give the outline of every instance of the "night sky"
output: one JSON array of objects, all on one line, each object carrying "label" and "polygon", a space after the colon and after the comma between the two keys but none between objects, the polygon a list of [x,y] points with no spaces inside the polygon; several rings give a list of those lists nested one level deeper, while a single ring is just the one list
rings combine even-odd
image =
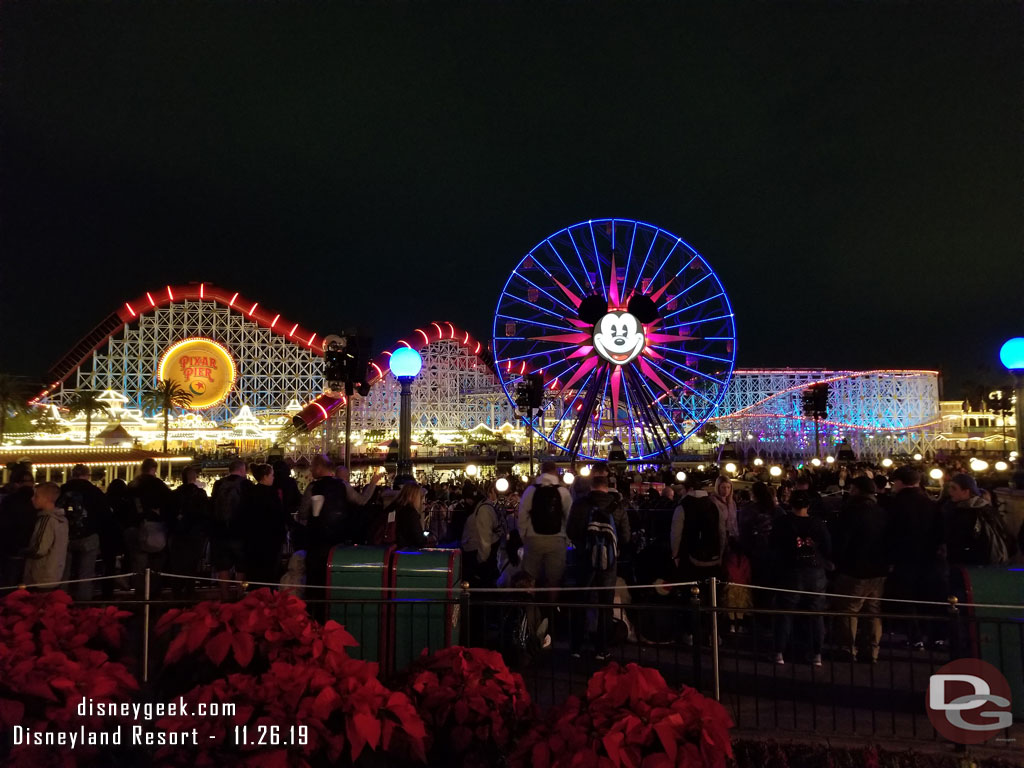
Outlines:
[{"label": "night sky", "polygon": [[323,334],[359,324],[373,330],[378,349],[419,324],[448,319],[488,339],[494,307],[507,274],[534,244],[558,229],[587,218],[627,216],[655,223],[691,242],[718,271],[737,311],[738,366],[935,367],[946,374],[946,396],[958,397],[963,379],[999,375],[998,346],[1009,335],[1023,335],[1024,55],[1020,4],[1011,2],[603,3],[49,2],[18,0],[0,5],[0,323],[0,370],[41,378],[48,367],[128,297],[197,279],[229,287]]}]

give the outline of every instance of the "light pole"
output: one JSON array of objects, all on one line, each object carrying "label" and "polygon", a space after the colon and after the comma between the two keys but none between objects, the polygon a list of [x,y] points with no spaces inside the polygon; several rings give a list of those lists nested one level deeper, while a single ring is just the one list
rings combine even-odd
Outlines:
[{"label": "light pole", "polygon": [[1013,374],[1016,400],[1015,409],[1015,432],[1017,445],[1018,465],[1018,471],[1024,462],[1020,457],[1024,454],[1024,337],[1014,337],[1004,343],[1000,350],[1000,359],[1003,365]]},{"label": "light pole", "polygon": [[413,477],[411,454],[411,385],[422,366],[422,359],[417,351],[403,346],[392,354],[389,361],[389,368],[401,385],[399,432],[399,449],[396,480],[405,477]]}]

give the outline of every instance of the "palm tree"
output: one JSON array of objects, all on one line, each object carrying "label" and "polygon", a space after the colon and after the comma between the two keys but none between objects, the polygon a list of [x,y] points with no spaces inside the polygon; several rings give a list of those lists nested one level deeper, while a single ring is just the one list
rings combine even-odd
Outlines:
[{"label": "palm tree", "polygon": [[7,417],[27,413],[27,396],[25,388],[18,378],[9,374],[0,374],[0,444],[2,444],[6,427]]},{"label": "palm tree", "polygon": [[192,395],[175,382],[171,380],[161,380],[157,386],[144,392],[142,396],[142,403],[144,408],[152,410],[162,409],[164,416],[164,427],[163,450],[166,454],[168,448],[169,418],[171,410],[186,407],[192,402]]},{"label": "palm tree", "polygon": [[72,418],[81,413],[86,414],[86,445],[91,442],[91,418],[94,413],[100,413],[110,415],[109,407],[99,398],[99,393],[87,389],[74,393],[67,403],[68,412]]}]

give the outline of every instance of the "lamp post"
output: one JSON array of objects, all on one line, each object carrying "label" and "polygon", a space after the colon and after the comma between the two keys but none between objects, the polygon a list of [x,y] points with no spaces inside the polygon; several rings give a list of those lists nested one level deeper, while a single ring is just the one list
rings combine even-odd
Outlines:
[{"label": "lamp post", "polygon": [[[1003,344],[1000,350],[1000,359],[1002,363],[1014,376],[1015,393],[1016,397],[1015,412],[1015,431],[1018,457],[1020,457],[1024,448],[1024,337],[1016,337],[1010,339]],[[1018,458],[1018,470],[1024,463]]]},{"label": "lamp post", "polygon": [[389,361],[389,368],[401,385],[399,432],[399,449],[396,479],[413,476],[411,454],[411,385],[422,366],[422,359],[417,351],[403,346],[392,354]]}]

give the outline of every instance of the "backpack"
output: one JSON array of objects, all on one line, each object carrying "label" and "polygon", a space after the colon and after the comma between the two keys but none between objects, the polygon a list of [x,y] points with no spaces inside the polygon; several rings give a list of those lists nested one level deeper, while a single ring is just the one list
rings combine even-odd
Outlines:
[{"label": "backpack", "polygon": [[239,480],[232,480],[228,478],[224,478],[216,482],[213,491],[212,505],[213,511],[213,519],[225,526],[231,525],[237,515],[238,510],[241,505],[241,493],[243,482]]},{"label": "backpack", "polygon": [[998,565],[1007,563],[1016,553],[1016,545],[999,516],[990,506],[976,509],[974,532],[975,539],[978,544],[977,550],[986,565]]},{"label": "backpack", "polygon": [[720,528],[719,511],[709,497],[695,497],[688,510],[684,504],[684,534],[687,554],[693,562],[707,562],[719,560],[723,551]]},{"label": "backpack", "polygon": [[612,511],[618,502],[613,498],[612,502],[605,508],[594,506],[590,513],[586,531],[585,555],[591,567],[594,572],[602,572],[615,569],[618,551],[617,542],[617,532]]},{"label": "backpack", "polygon": [[63,494],[59,503],[64,510],[68,523],[68,537],[70,541],[79,540],[91,535],[93,525],[88,521],[89,513],[85,505],[83,495],[76,491],[68,491]]},{"label": "backpack", "polygon": [[560,486],[535,484],[530,510],[533,531],[537,534],[544,535],[552,535],[561,533],[564,514],[560,490]]}]

